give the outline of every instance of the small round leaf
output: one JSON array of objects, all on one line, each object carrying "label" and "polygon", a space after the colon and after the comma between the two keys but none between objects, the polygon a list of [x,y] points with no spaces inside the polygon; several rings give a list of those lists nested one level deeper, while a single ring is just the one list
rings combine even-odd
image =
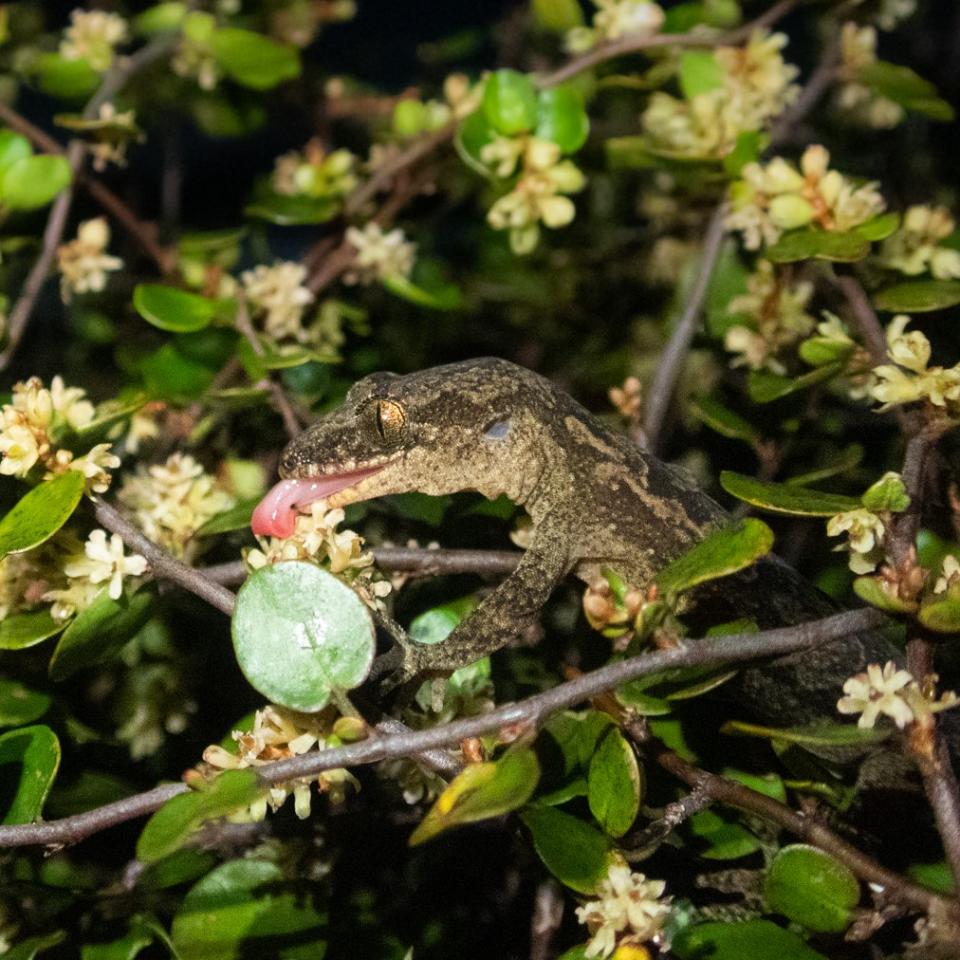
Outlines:
[{"label": "small round leaf", "polygon": [[51,202],[55,196],[71,182],[72,174],[69,163],[62,156],[41,155],[26,157],[15,162],[0,173],[0,204],[12,210],[32,210],[40,208]]},{"label": "small round leaf", "polygon": [[531,832],[535,849],[547,868],[562,882],[575,891],[586,894],[593,893],[607,875],[609,868],[616,858],[606,837],[593,827],[574,816],[546,806],[532,805],[522,813],[522,819]]},{"label": "small round leaf", "polygon": [[50,706],[51,698],[47,695],[30,689],[17,681],[0,678],[0,726],[17,726],[33,722],[43,715]]},{"label": "small round leaf", "polygon": [[256,32],[237,28],[222,28],[215,31],[210,40],[210,47],[218,63],[235,83],[254,90],[266,90],[275,87],[284,81],[298,77],[301,69],[299,54],[295,48],[277,42]]},{"label": "small round leaf", "polygon": [[69,470],[64,473],[40,484],[24,495],[0,521],[0,559],[11,553],[19,553],[35,548],[53,536],[73,513],[83,494],[85,483],[83,475],[77,470]]},{"label": "small round leaf", "polygon": [[643,771],[632,748],[619,730],[612,727],[601,740],[589,766],[588,781],[588,801],[592,815],[609,835],[615,837],[623,836],[632,825],[638,813],[643,791]]},{"label": "small round leaf", "polygon": [[770,909],[813,931],[838,933],[846,930],[852,919],[852,912],[860,898],[859,883],[848,867],[827,853],[815,847],[803,844],[796,844],[781,848],[772,861],[765,881],[765,896]]},{"label": "small round leaf", "polygon": [[134,291],[133,304],[138,313],[151,324],[163,330],[182,333],[199,331],[210,324],[217,312],[217,304],[214,300],[170,286],[161,284],[138,284]]},{"label": "small round leaf", "polygon": [[4,770],[0,783],[0,824],[20,824],[34,822],[40,815],[43,805],[57,772],[60,761],[60,746],[57,737],[49,727],[41,725],[22,728],[0,735],[0,769]]},{"label": "small round leaf", "polygon": [[564,153],[572,153],[580,149],[586,141],[589,133],[589,120],[580,95],[573,89],[568,86],[559,86],[540,93],[536,137],[556,143]]},{"label": "small round leaf", "polygon": [[55,621],[47,610],[11,615],[0,621],[0,650],[11,650],[24,649],[35,645],[62,631],[65,625]]},{"label": "small round leaf", "polygon": [[305,712],[314,712],[324,708],[333,690],[350,690],[363,682],[369,671],[375,651],[375,634],[370,612],[356,593],[334,575],[308,562],[288,561],[257,570],[240,589],[231,628],[238,664],[252,686],[274,703]]},{"label": "small round leaf", "polygon": [[508,136],[531,130],[538,122],[538,95],[532,82],[526,75],[510,69],[502,69],[493,73],[488,77],[484,88],[483,109],[486,118],[492,127],[500,133]]}]

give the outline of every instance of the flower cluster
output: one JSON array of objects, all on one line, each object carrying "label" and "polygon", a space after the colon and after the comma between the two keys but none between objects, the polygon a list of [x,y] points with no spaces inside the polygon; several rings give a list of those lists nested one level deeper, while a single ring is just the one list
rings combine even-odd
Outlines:
[{"label": "flower cluster", "polygon": [[65,587],[47,591],[43,596],[44,600],[52,602],[51,615],[57,620],[62,622],[88,606],[105,587],[110,597],[116,601],[122,595],[124,577],[140,578],[147,570],[147,560],[138,554],[125,555],[123,540],[115,533],[108,539],[106,531],[96,528],[90,534],[82,549],[67,557],[60,567],[68,580]]},{"label": "flower cluster", "polygon": [[906,315],[896,315],[888,326],[886,334],[888,356],[894,363],[876,367],[873,371],[875,379],[868,389],[869,394],[884,405],[881,409],[912,402],[925,401],[945,410],[952,417],[960,412],[956,402],[960,400],[960,363],[950,368],[928,366],[931,354],[931,346],[925,335],[919,331],[905,331],[912,318]]},{"label": "flower cluster", "polygon": [[363,228],[349,227],[346,232],[346,239],[356,250],[353,266],[344,278],[345,282],[366,284],[393,276],[409,277],[414,265],[416,253],[416,244],[408,240],[400,227],[384,233],[380,225],[372,221],[365,224]]},{"label": "flower cluster", "polygon": [[323,500],[310,503],[309,512],[302,512],[297,516],[293,535],[288,538],[259,538],[260,547],[245,551],[245,560],[250,570],[255,570],[267,565],[289,560],[302,560],[324,565],[333,573],[346,575],[356,588],[373,600],[386,596],[392,590],[389,581],[374,579],[373,555],[363,551],[363,537],[351,530],[337,531],[337,526],[344,521],[344,511],[338,508],[331,511]]},{"label": "flower cluster", "polygon": [[263,327],[268,337],[275,341],[290,339],[302,342],[307,337],[302,324],[304,308],[313,302],[314,297],[310,290],[303,285],[307,275],[306,268],[301,264],[290,261],[283,261],[272,266],[260,265],[241,274],[241,281],[247,298],[251,305],[263,314]]},{"label": "flower cluster", "polygon": [[652,36],[659,32],[665,20],[664,10],[652,0],[592,0],[596,10],[592,18],[592,27],[576,27],[568,31],[565,40],[566,49],[572,53],[584,52],[601,43],[614,41],[625,35]]},{"label": "flower cluster", "polygon": [[669,898],[662,899],[666,884],[658,880],[648,880],[643,874],[631,872],[629,866],[616,864],[609,868],[608,875],[599,885],[596,892],[597,898],[576,909],[578,921],[587,925],[591,938],[585,952],[586,957],[609,957],[619,945],[644,943],[653,940],[662,930],[669,916],[671,907]]},{"label": "flower cluster", "polygon": [[147,536],[177,556],[189,559],[196,550],[193,535],[197,529],[214,516],[234,506],[234,498],[188,454],[174,453],[161,465],[139,466],[135,472],[126,478],[118,493],[119,500],[133,512],[138,524]]},{"label": "flower cluster", "polygon": [[291,151],[276,158],[272,179],[272,186],[276,193],[287,196],[305,196],[328,199],[340,199],[354,189],[358,182],[355,172],[356,157],[349,151],[342,148],[327,154],[319,140],[310,140],[302,151]]},{"label": "flower cluster", "polygon": [[180,663],[167,660],[150,662],[143,658],[140,644],[136,638],[121,651],[127,669],[122,674],[120,688],[115,699],[113,712],[119,723],[116,733],[117,739],[126,744],[132,760],[153,756],[162,747],[168,734],[181,734],[188,726],[190,715],[196,711],[196,703],[188,697],[184,685],[184,672]]},{"label": "flower cluster", "polygon": [[758,249],[763,243],[774,244],[784,231],[810,226],[828,231],[845,232],[870,220],[885,210],[885,202],[874,182],[858,185],[840,173],[829,169],[829,152],[821,145],[812,145],[804,151],[799,170],[778,156],[766,164],[750,163],[743,168],[740,180],[733,183],[730,189],[731,208],[726,219],[727,229],[741,231],[747,249]]},{"label": "flower cluster", "polygon": [[72,11],[70,17],[71,23],[66,29],[59,48],[60,55],[67,60],[85,60],[95,71],[104,72],[111,66],[115,55],[115,48],[128,39],[128,26],[126,20],[117,14],[97,10],[87,11],[78,8]]},{"label": "flower cluster", "polygon": [[61,295],[64,302],[69,303],[74,293],[80,294],[103,291],[107,283],[107,274],[122,269],[124,265],[123,260],[105,252],[110,240],[110,228],[104,216],[79,223],[77,238],[57,248],[58,268],[61,274]]},{"label": "flower cluster", "polygon": [[120,459],[110,452],[112,446],[107,443],[96,444],[79,458],[71,450],[57,446],[57,440],[66,433],[82,429],[95,418],[94,408],[81,388],[67,387],[59,376],[55,376],[48,390],[37,377],[15,384],[11,403],[0,408],[0,474],[26,479],[36,469],[42,469],[47,476],[71,470],[80,471],[87,480],[87,491],[101,494],[108,489],[111,479],[108,471],[120,466]]},{"label": "flower cluster", "polygon": [[797,97],[800,88],[793,82],[798,74],[797,68],[784,62],[781,51],[788,41],[785,34],[756,31],[744,47],[717,47],[713,56],[721,71],[721,82],[713,88],[682,100],[660,91],[653,94],[642,118],[644,131],[654,147],[687,156],[704,157],[723,157],[731,151],[741,133],[760,130]]},{"label": "flower cluster", "polygon": [[876,93],[858,80],[858,70],[876,61],[877,32],[873,26],[861,26],[851,21],[843,25],[841,33],[841,63],[839,75],[843,82],[838,88],[837,102],[841,109],[849,112],[850,117],[875,128],[891,128],[902,122],[906,114],[902,107],[893,101]]},{"label": "flower cluster", "polygon": [[10,554],[0,561],[0,622],[10,616],[33,610],[45,601],[44,594],[54,585],[65,583],[65,578],[60,568],[63,557],[83,548],[68,529],[64,528],[40,547],[22,553]]},{"label": "flower cluster", "polygon": [[211,43],[216,26],[216,18],[211,14],[194,10],[185,20],[179,43],[170,63],[172,71],[177,75],[186,79],[193,79],[202,90],[209,91],[215,89],[222,75],[221,68],[214,55]]},{"label": "flower cluster", "polygon": [[481,149],[481,160],[493,168],[499,178],[513,177],[519,168],[519,175],[512,189],[496,201],[488,212],[487,221],[496,230],[508,229],[511,248],[517,254],[530,253],[538,243],[541,224],[553,230],[568,225],[575,216],[575,206],[566,194],[578,193],[586,185],[584,175],[572,161],[561,159],[561,148],[555,143],[524,135],[516,138],[499,137]]},{"label": "flower cluster", "polygon": [[136,121],[136,113],[133,109],[117,112],[113,102],[107,102],[100,105],[96,120],[83,122],[78,128],[90,138],[86,148],[91,155],[94,169],[102,173],[111,163],[123,167],[127,162],[127,149],[131,141],[143,142],[144,135]]},{"label": "flower cluster", "polygon": [[928,272],[937,279],[960,279],[960,251],[939,245],[953,233],[956,225],[953,217],[946,208],[915,205],[908,208],[899,229],[884,241],[880,251],[879,260],[882,265],[911,276]]},{"label": "flower cluster", "polygon": [[944,558],[942,565],[941,572],[934,585],[933,590],[933,594],[942,594],[960,585],[960,560],[954,554],[947,554]]},{"label": "flower cluster", "polygon": [[937,700],[932,686],[936,678],[931,678],[930,689],[924,690],[907,670],[900,669],[890,660],[881,668],[879,664],[868,664],[866,672],[851,677],[844,683],[843,690],[846,695],[837,702],[837,710],[844,714],[860,714],[857,725],[862,728],[872,728],[881,714],[891,718],[900,730],[921,716],[942,711],[960,704],[960,698],[952,691],[946,691]]},{"label": "flower cluster", "polygon": [[[271,762],[304,754],[313,749],[326,749],[341,746],[345,726],[353,735],[355,724],[340,722],[334,723],[335,712],[329,708],[317,714],[305,714],[281,707],[270,705],[256,712],[253,731],[234,731],[232,736],[237,745],[237,752],[231,752],[217,745],[208,746],[203,754],[204,761],[218,769],[237,769],[261,766]],[[268,806],[275,813],[293,793],[296,816],[302,820],[309,816],[311,805],[311,783],[316,782],[320,792],[328,794],[334,803],[343,803],[348,785],[359,790],[359,781],[346,769],[331,769],[313,776],[272,785],[266,795],[256,801],[241,816],[230,819],[257,821],[264,819]]]},{"label": "flower cluster", "polygon": [[849,536],[847,544],[839,546],[838,550],[849,549],[849,569],[860,575],[871,573],[883,558],[883,545],[886,533],[886,529],[882,518],[865,507],[839,513],[827,521],[827,536],[840,536],[845,533]]},{"label": "flower cluster", "polygon": [[749,277],[747,293],[734,298],[728,304],[728,313],[741,315],[747,322],[734,324],[725,333],[724,344],[727,350],[740,355],[733,361],[732,366],[746,366],[754,370],[765,368],[780,374],[785,373],[785,367],[778,358],[780,351],[810,334],[817,321],[806,309],[813,295],[813,285],[808,282],[789,283],[782,280],[770,262],[760,259],[755,272]]}]

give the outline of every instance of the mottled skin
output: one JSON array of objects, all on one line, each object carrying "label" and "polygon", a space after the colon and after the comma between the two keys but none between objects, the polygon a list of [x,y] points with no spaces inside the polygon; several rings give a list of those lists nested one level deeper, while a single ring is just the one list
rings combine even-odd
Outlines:
[{"label": "mottled skin", "polygon": [[[383,465],[380,471],[328,499],[332,506],[411,490],[438,496],[471,489],[491,498],[504,494],[527,510],[533,521],[533,542],[515,569],[440,646],[406,648],[399,679],[454,669],[506,646],[536,616],[557,584],[571,572],[588,582],[604,566],[614,568],[631,584],[642,587],[669,561],[729,517],[723,509],[678,472],[609,430],[569,396],[541,376],[503,360],[487,358],[438,367],[404,376],[385,373],[370,375],[351,388],[342,407],[318,421],[284,449],[279,470],[284,478],[305,478]],[[734,693],[755,716],[792,723],[832,713],[842,680],[868,662],[895,657],[893,646],[879,634],[867,634],[827,644],[816,651],[741,672]],[[764,627],[800,622],[832,612],[831,603],[784,563],[772,558],[698,592],[698,607],[709,607],[711,620],[751,617]]]}]

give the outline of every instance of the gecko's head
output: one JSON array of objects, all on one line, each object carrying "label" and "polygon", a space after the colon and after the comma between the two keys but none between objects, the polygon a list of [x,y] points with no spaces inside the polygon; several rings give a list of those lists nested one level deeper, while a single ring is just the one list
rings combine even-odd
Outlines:
[{"label": "gecko's head", "polygon": [[489,358],[434,368],[404,376],[386,373],[373,374],[354,384],[340,408],[324,417],[288,444],[281,456],[280,473],[284,479],[271,490],[253,514],[254,533],[289,537],[293,530],[297,509],[321,498],[333,507],[390,494],[414,491],[437,495],[475,489],[489,496],[522,488],[521,476],[538,422],[533,412],[552,402],[552,391],[542,378],[506,361]]}]

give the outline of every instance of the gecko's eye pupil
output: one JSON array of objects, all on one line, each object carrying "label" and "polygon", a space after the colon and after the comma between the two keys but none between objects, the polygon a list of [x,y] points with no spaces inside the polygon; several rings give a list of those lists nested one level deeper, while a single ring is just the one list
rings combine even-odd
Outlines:
[{"label": "gecko's eye pupil", "polygon": [[375,422],[377,433],[385,443],[397,443],[402,437],[406,423],[406,415],[401,405],[393,401],[379,400],[375,405]]}]

